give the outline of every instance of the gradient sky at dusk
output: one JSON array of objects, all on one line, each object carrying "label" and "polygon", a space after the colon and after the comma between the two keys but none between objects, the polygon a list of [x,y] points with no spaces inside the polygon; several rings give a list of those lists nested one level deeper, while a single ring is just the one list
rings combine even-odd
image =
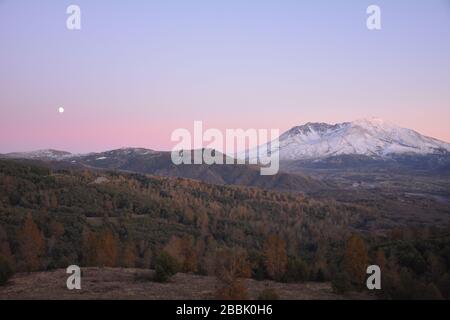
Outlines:
[{"label": "gradient sky at dusk", "polygon": [[[309,121],[340,122],[376,116],[440,139],[450,141],[450,0],[356,0],[352,1],[248,0],[205,1],[193,0],[110,1],[94,0],[0,0],[0,153],[49,148],[78,152],[99,151],[126,146],[135,146],[164,150],[171,149],[170,133],[178,127],[192,129],[194,120],[202,120],[206,127],[227,128],[278,128],[282,131]],[[382,12],[382,31],[369,31],[366,27],[366,7],[371,4],[380,5]],[[71,4],[80,5],[82,12],[82,31],[66,30],[66,7]],[[57,113],[60,106],[65,108],[64,114]]]}]

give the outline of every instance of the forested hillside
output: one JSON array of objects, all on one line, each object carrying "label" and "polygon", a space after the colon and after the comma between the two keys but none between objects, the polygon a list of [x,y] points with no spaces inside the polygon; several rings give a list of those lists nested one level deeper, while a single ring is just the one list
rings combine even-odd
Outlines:
[{"label": "forested hillside", "polygon": [[[72,171],[65,170],[53,171],[46,168],[9,161],[0,161],[0,257],[16,271],[33,271],[67,267],[72,264],[84,266],[114,266],[158,269],[162,261],[175,261],[178,271],[217,276],[225,285],[219,293],[222,297],[245,297],[245,291],[238,279],[248,277],[288,282],[333,280],[337,292],[362,287],[365,280],[365,268],[370,262],[384,265],[387,284],[396,284],[382,292],[385,297],[401,297],[406,294],[448,297],[450,284],[449,270],[450,258],[448,228],[408,228],[378,231],[371,222],[381,218],[380,211],[362,205],[341,203],[327,199],[316,200],[304,196],[246,187],[212,185],[192,180],[110,172]],[[400,289],[408,286],[414,289]]]}]

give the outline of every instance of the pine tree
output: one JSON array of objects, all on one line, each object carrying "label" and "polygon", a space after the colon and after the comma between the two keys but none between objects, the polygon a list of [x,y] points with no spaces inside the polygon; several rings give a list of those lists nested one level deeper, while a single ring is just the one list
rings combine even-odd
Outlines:
[{"label": "pine tree", "polygon": [[8,265],[14,266],[15,264],[15,259],[11,251],[10,245],[7,233],[6,232],[2,226],[0,226],[0,256],[4,256],[2,257],[10,264]]}]

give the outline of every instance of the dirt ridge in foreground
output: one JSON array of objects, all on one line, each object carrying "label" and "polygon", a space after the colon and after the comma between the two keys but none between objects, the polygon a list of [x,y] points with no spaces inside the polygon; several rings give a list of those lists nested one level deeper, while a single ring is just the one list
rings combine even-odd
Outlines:
[{"label": "dirt ridge in foreground", "polygon": [[[108,268],[82,268],[81,290],[70,291],[66,287],[67,274],[65,268],[52,271],[16,274],[5,286],[0,287],[0,300],[33,299],[67,300],[74,299],[110,299],[185,300],[203,300],[214,299],[216,290],[220,284],[214,277],[179,273],[173,277],[169,283],[157,283],[150,281],[153,271],[142,269]],[[370,299],[369,295],[358,293],[354,293],[343,296],[332,293],[331,283],[304,283],[288,284],[269,281],[258,281],[250,279],[245,280],[250,299],[257,299],[258,295],[266,288],[274,289],[281,300],[342,299]]]}]

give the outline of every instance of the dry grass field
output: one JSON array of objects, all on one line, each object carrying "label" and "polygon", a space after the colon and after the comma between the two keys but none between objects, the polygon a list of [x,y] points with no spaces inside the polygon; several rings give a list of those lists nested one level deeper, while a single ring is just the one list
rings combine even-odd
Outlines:
[{"label": "dry grass field", "polygon": [[[217,280],[213,277],[179,273],[173,277],[169,283],[158,283],[150,281],[152,271],[137,269],[109,268],[83,268],[82,273],[82,290],[69,291],[66,287],[67,276],[65,270],[61,269],[49,272],[41,272],[16,274],[6,285],[0,288],[0,300],[31,299],[59,300],[82,299],[123,299],[170,300],[184,299],[193,300],[203,300],[214,299],[218,284]],[[263,290],[267,288],[274,289],[281,300],[360,299],[371,299],[370,295],[359,293],[350,293],[344,296],[333,294],[330,283],[309,283],[288,284],[269,281],[258,281],[250,280],[245,280],[250,299],[256,299]]]}]

